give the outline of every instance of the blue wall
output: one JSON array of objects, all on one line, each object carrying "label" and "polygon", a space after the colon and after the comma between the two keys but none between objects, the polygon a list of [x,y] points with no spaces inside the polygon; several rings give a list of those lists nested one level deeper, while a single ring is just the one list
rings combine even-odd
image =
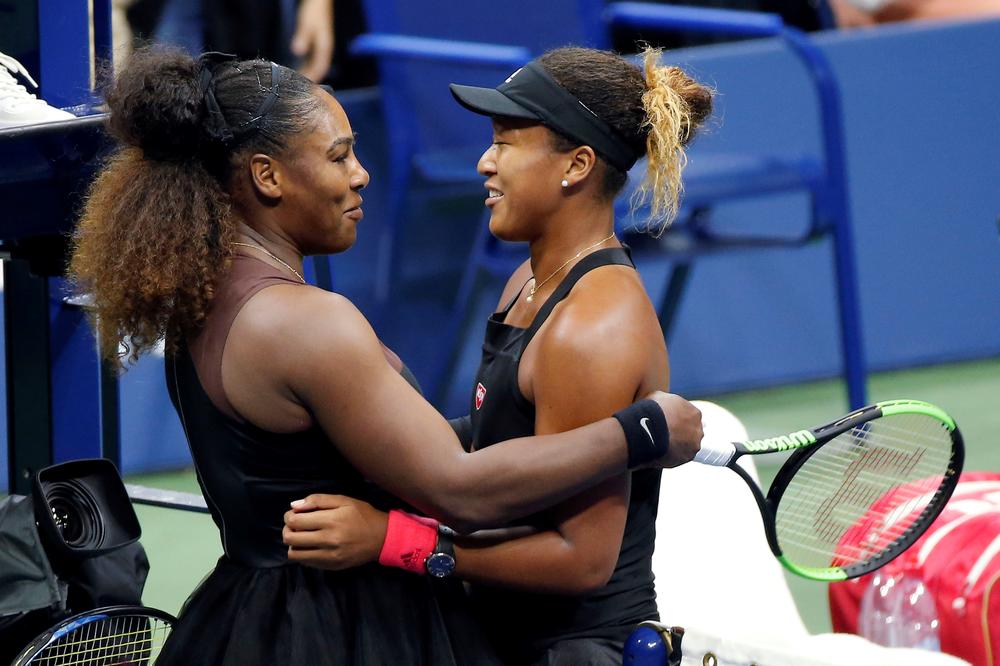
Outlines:
[{"label": "blue wall", "polygon": [[[841,83],[844,100],[850,188],[859,269],[864,337],[872,368],[881,369],[1000,354],[1000,245],[996,220],[1000,209],[1000,135],[997,110],[1000,103],[1000,69],[997,56],[1000,21],[979,24],[897,27],[819,37]],[[711,392],[835,374],[838,368],[829,248],[825,246],[713,259],[698,267],[671,347],[675,388],[689,392]],[[707,139],[733,147],[794,152],[815,137],[811,99],[804,98],[796,62],[771,43],[691,51],[674,58],[715,83],[720,93],[721,125]],[[802,202],[782,202],[725,210],[726,217],[762,230],[801,219]]]},{"label": "blue wall", "polygon": [[[1000,212],[1000,69],[997,56],[1000,21],[970,24],[905,26],[818,36],[841,82],[844,101],[852,209],[859,266],[864,337],[871,368],[882,369],[1000,355],[1000,243],[996,218]],[[802,248],[717,256],[698,262],[670,345],[674,390],[695,395],[831,376],[839,371],[831,255],[826,242]],[[374,306],[371,280],[377,225],[385,214],[386,149],[377,94],[361,91],[341,96],[359,138],[359,153],[373,175],[357,247],[333,260],[336,288],[357,302],[384,339],[425,379],[437,359],[436,335],[480,219],[478,201],[467,207],[442,208],[409,222],[402,261],[407,279],[387,311]],[[704,148],[762,149],[791,155],[818,146],[815,106],[798,63],[776,43],[756,42],[674,52],[668,56],[717,88],[719,115],[699,144]],[[152,355],[122,378],[124,470],[134,471],[183,465],[187,460],[186,446],[162,384],[162,360]],[[715,218],[724,228],[770,231],[802,228],[806,203],[797,196],[722,207]],[[483,328],[471,327],[444,411],[451,416],[466,410]],[[660,296],[668,266],[667,257],[642,255],[638,265],[653,298]],[[493,284],[482,295],[479,322],[494,304],[501,285]],[[490,133],[483,123],[484,148]]]}]

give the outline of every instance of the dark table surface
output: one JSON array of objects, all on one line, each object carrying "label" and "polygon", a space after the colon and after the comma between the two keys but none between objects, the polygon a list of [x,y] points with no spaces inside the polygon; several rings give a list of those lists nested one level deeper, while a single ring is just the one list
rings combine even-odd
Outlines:
[{"label": "dark table surface", "polygon": [[69,120],[0,130],[0,250],[31,260],[33,272],[46,275],[59,275],[65,262],[66,240],[73,227],[88,186],[103,158],[111,149],[111,142],[105,131],[106,114],[100,113]]}]

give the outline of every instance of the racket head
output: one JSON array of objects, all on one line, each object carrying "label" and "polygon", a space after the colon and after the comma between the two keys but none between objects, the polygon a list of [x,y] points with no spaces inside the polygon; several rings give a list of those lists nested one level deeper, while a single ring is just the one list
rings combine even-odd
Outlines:
[{"label": "racket head", "polygon": [[75,666],[92,666],[112,664],[128,664],[132,666],[143,666],[154,663],[176,620],[172,615],[157,609],[139,606],[109,606],[81,613],[66,619],[39,635],[25,648],[14,662],[13,666],[38,666],[71,663]]},{"label": "racket head", "polygon": [[856,411],[840,419],[809,431],[816,443],[797,448],[781,468],[767,492],[765,518],[769,546],[785,567],[798,575],[819,581],[834,581],[855,578],[884,566],[916,541],[942,511],[957,483],[964,461],[964,445],[957,424],[941,409],[928,403],[912,400],[898,400],[878,403]]}]

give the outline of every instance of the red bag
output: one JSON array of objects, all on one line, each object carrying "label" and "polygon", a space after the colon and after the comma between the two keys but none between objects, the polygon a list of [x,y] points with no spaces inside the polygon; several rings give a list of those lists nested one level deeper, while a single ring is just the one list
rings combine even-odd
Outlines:
[{"label": "red bag", "polygon": [[906,551],[879,571],[853,580],[830,584],[829,589],[831,616],[834,631],[856,633],[862,596],[875,575],[892,576],[905,574],[919,577],[936,603],[941,650],[966,660],[977,666],[992,666],[1000,661],[1000,585],[995,585],[1000,578],[1000,474],[984,472],[964,473],[944,510],[927,532]]}]

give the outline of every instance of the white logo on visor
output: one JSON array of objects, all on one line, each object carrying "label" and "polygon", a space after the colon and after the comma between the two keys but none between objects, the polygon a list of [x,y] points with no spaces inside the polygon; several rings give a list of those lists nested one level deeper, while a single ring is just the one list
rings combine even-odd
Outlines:
[{"label": "white logo on visor", "polygon": [[521,72],[523,68],[519,68],[506,79],[504,83],[508,83],[516,76]]}]

